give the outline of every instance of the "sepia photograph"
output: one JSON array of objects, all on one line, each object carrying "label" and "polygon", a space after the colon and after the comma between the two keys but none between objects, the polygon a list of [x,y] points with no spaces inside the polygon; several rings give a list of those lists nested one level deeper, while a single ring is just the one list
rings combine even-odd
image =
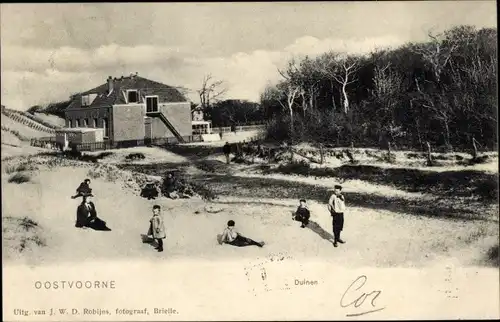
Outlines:
[{"label": "sepia photograph", "polygon": [[1,94],[2,294],[3,321],[371,320],[392,319],[500,319],[500,283],[498,178],[498,65],[496,1],[388,1],[92,3],[1,3]]}]

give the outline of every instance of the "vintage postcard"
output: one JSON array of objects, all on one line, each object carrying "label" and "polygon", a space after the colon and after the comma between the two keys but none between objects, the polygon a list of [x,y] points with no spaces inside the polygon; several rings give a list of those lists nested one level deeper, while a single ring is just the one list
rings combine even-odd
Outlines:
[{"label": "vintage postcard", "polygon": [[117,321],[500,319],[498,171],[498,64],[496,1],[348,1],[344,2],[77,3],[1,4],[1,141],[3,321]]}]

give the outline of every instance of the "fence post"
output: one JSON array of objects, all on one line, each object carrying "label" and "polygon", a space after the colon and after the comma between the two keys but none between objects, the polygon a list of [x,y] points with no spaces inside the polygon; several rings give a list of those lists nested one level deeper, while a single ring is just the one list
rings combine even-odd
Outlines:
[{"label": "fence post", "polygon": [[431,146],[429,142],[428,141],[426,142],[427,148],[427,165],[432,165],[432,161]]},{"label": "fence post", "polygon": [[473,151],[472,158],[474,160],[476,160],[478,153],[476,142],[476,140],[474,136],[472,138]]}]

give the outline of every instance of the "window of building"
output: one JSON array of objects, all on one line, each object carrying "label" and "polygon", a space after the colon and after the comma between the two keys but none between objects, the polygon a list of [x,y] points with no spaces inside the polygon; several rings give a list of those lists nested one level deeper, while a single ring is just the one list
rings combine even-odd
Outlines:
[{"label": "window of building", "polygon": [[81,105],[85,107],[91,105],[97,96],[97,94],[89,94],[85,95],[82,95],[81,98]]},{"label": "window of building", "polygon": [[77,127],[78,129],[79,125],[79,121],[77,118],[75,121],[75,127]]},{"label": "window of building", "polygon": [[83,106],[89,106],[90,104],[90,99],[89,95],[84,95],[81,97],[82,105]]},{"label": "window of building", "polygon": [[96,118],[94,118],[93,123],[93,127],[96,128],[98,127],[98,119]]},{"label": "window of building", "polygon": [[72,120],[69,120],[68,125],[69,128],[72,128],[73,127],[73,123]]},{"label": "window of building", "polygon": [[158,96],[146,96],[146,111],[149,112],[158,112]]},{"label": "window of building", "polygon": [[102,122],[102,126],[104,130],[104,137],[109,137],[109,133],[108,120],[106,117]]},{"label": "window of building", "polygon": [[127,90],[127,99],[128,103],[138,103],[139,101],[138,91],[136,90]]},{"label": "window of building", "polygon": [[83,123],[82,121],[83,125],[83,127],[88,127],[88,123],[87,119],[83,119]]}]

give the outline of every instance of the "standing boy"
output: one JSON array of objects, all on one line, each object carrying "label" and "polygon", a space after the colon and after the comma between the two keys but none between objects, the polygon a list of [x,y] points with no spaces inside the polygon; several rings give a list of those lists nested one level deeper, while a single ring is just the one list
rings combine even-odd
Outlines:
[{"label": "standing boy", "polygon": [[304,198],[299,201],[300,203],[295,214],[295,220],[299,221],[302,223],[301,228],[305,228],[308,225],[310,216],[310,212],[307,206],[306,201]]},{"label": "standing boy", "polygon": [[227,141],[223,147],[223,152],[226,158],[226,163],[229,164],[230,162],[230,156],[231,148],[228,142]]},{"label": "standing boy", "polygon": [[163,241],[166,237],[164,222],[162,216],[160,215],[160,211],[161,209],[159,205],[154,205],[153,208],[153,216],[150,220],[150,227],[148,232],[148,236],[152,236],[157,242],[159,246],[155,248],[160,252],[163,252]]},{"label": "standing boy", "polygon": [[328,208],[331,214],[332,218],[332,222],[334,238],[334,247],[338,247],[338,243],[342,244],[346,242],[340,238],[340,234],[343,229],[344,223],[344,214],[346,206],[345,205],[345,199],[342,193],[342,187],[339,185],[334,185],[334,192],[331,196],[328,202]]}]

